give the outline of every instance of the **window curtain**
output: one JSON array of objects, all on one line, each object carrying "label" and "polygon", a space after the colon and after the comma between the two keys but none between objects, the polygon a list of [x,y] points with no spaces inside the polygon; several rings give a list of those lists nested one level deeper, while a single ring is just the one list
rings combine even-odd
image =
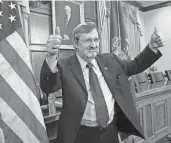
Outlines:
[{"label": "window curtain", "polygon": [[141,49],[140,39],[143,34],[141,28],[141,26],[139,20],[139,9],[129,4],[122,2],[121,1],[121,6],[123,10],[124,19],[126,28],[128,34],[129,48],[129,52],[131,56],[131,59],[135,58],[136,55],[140,53]]},{"label": "window curtain", "polygon": [[[91,21],[96,23],[99,29],[101,38],[100,53],[109,53],[110,51],[110,15],[111,1],[84,1],[85,20],[86,22]],[[142,33],[141,26],[139,20],[139,9],[129,4],[125,3],[121,1],[121,5],[123,13],[124,19],[125,24],[128,36],[129,48],[129,52],[132,60],[138,54],[139,54],[141,49],[140,38],[143,34]]]},{"label": "window curtain", "polygon": [[97,24],[98,26],[97,17],[97,2],[95,1],[84,1],[84,12],[85,22],[93,22]]},{"label": "window curtain", "polygon": [[104,1],[84,1],[84,10],[85,18],[85,22],[91,22],[89,21],[96,23],[97,26],[99,30],[100,34],[101,41],[100,44],[100,53],[108,53],[110,51],[109,44],[110,44],[109,41],[110,38],[109,33],[110,32],[109,29],[109,18],[107,16],[106,6],[106,2]]},{"label": "window curtain", "polygon": [[109,42],[110,36],[110,21],[107,8],[108,2],[106,1],[98,1],[97,4],[98,14],[97,12],[98,20],[98,26],[100,33],[101,42],[100,45],[100,53],[109,53],[110,51],[110,40]]}]

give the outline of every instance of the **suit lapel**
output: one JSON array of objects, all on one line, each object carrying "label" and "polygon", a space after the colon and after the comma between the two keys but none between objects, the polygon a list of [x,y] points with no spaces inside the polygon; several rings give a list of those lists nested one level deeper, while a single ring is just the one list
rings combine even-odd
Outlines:
[{"label": "suit lapel", "polygon": [[86,92],[87,92],[86,86],[82,71],[81,66],[75,54],[74,56],[70,57],[69,60],[69,67],[74,74],[77,79],[80,83]]},{"label": "suit lapel", "polygon": [[109,66],[109,64],[107,60],[104,60],[100,59],[97,55],[96,59],[99,67],[103,75],[108,86],[111,91],[111,88],[112,90],[111,85],[114,85],[115,84],[112,79],[112,76],[110,70],[111,70]]},{"label": "suit lapel", "polygon": [[102,56],[100,59],[99,56],[97,56],[96,59],[99,67],[108,86],[110,90],[112,93],[112,94],[117,101],[117,97],[115,97],[116,95],[114,94],[116,90],[116,88],[120,85],[117,85],[116,80],[114,77],[120,76],[120,74],[117,70],[117,67],[114,71],[113,68],[113,66],[112,68],[108,60],[103,59]]},{"label": "suit lapel", "polygon": [[[141,127],[138,121],[138,118],[136,118],[136,115],[132,114],[130,113],[135,112],[136,114],[136,111],[133,105],[132,101],[128,100],[122,96],[120,95],[122,94],[117,94],[118,91],[122,92],[123,88],[121,87],[119,79],[121,75],[121,72],[118,67],[115,63],[115,61],[110,62],[109,60],[102,58],[104,57],[97,56],[96,59],[99,67],[108,86],[113,96],[117,103],[128,119],[130,121],[140,134],[139,134],[142,138],[143,136],[143,130],[142,132]],[[132,110],[127,110],[130,108],[130,104]],[[132,116],[134,115],[134,117]],[[134,118],[134,120],[132,119]]]}]

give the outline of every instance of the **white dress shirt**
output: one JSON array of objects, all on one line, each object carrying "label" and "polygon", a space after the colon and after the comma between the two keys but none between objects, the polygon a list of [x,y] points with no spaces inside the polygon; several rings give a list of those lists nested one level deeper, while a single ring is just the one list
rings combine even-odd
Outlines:
[{"label": "white dress shirt", "polygon": [[[84,78],[88,94],[88,99],[84,114],[81,122],[82,125],[90,126],[95,127],[93,126],[98,126],[97,117],[96,118],[95,104],[90,90],[89,77],[89,69],[86,67],[87,63],[87,62],[81,58],[78,54],[76,54],[79,62],[80,63]],[[108,125],[111,121],[112,123],[114,112],[114,102],[115,102],[110,90],[109,89],[105,80],[95,59],[91,62],[93,65],[93,69],[97,76],[104,96],[104,98],[106,102],[107,107],[109,115],[109,118]]]}]

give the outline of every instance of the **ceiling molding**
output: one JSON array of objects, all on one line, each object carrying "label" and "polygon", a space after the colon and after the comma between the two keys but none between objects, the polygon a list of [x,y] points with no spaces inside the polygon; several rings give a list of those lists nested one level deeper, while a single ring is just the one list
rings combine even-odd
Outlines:
[{"label": "ceiling molding", "polygon": [[140,11],[145,12],[156,9],[164,7],[169,6],[171,5],[171,1],[168,1],[160,3],[150,6],[146,7],[142,7],[142,5],[139,9]]},{"label": "ceiling molding", "polygon": [[124,2],[134,6],[138,8],[139,8],[140,11],[145,12],[156,9],[164,7],[169,6],[171,5],[171,1],[162,2],[157,4],[145,7],[144,7],[137,1],[122,1]]},{"label": "ceiling molding", "polygon": [[136,1],[122,1],[124,2],[134,6],[140,9],[141,6],[142,8],[141,4]]}]

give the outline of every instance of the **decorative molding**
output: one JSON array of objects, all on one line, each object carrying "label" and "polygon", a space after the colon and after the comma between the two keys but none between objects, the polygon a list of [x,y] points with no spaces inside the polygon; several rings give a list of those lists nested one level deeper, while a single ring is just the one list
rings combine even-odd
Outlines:
[{"label": "decorative molding", "polygon": [[123,4],[122,2],[122,9],[125,22],[127,22],[127,19],[130,18],[130,19],[135,26],[136,26],[138,31],[139,31],[140,35],[140,36],[144,36],[143,35],[140,24],[138,20],[138,9],[134,6],[132,6],[124,2]]},{"label": "decorative molding", "polygon": [[164,87],[152,89],[142,92],[136,94],[136,98],[137,100],[141,100],[143,98],[147,98],[158,95],[162,95],[166,93],[171,92],[171,86],[164,86]]},{"label": "decorative molding", "polygon": [[154,119],[155,123],[155,133],[159,132],[161,130],[167,126],[167,118],[166,113],[167,115],[166,106],[166,101],[161,101],[154,104],[155,109],[154,114],[155,112],[155,119],[154,117],[155,121]]},{"label": "decorative molding", "polygon": [[160,3],[146,7],[141,6],[141,4],[135,1],[122,1],[124,2],[134,6],[138,8],[140,11],[145,12],[156,9],[164,7],[169,6],[171,5],[171,1],[168,1]]},{"label": "decorative molding", "polygon": [[154,5],[146,7],[142,7],[142,5],[139,10],[143,12],[145,12],[156,9],[164,7],[169,6],[171,5],[171,1],[168,1],[164,2]]},{"label": "decorative molding", "polygon": [[29,5],[31,8],[35,8],[48,9],[48,10],[51,9],[51,1],[48,1],[41,0],[37,1],[29,1]]},{"label": "decorative molding", "polygon": [[29,1],[29,5],[31,13],[32,12],[36,12],[37,13],[51,15],[52,11],[51,13],[51,1],[42,1],[38,0],[40,1]]}]

